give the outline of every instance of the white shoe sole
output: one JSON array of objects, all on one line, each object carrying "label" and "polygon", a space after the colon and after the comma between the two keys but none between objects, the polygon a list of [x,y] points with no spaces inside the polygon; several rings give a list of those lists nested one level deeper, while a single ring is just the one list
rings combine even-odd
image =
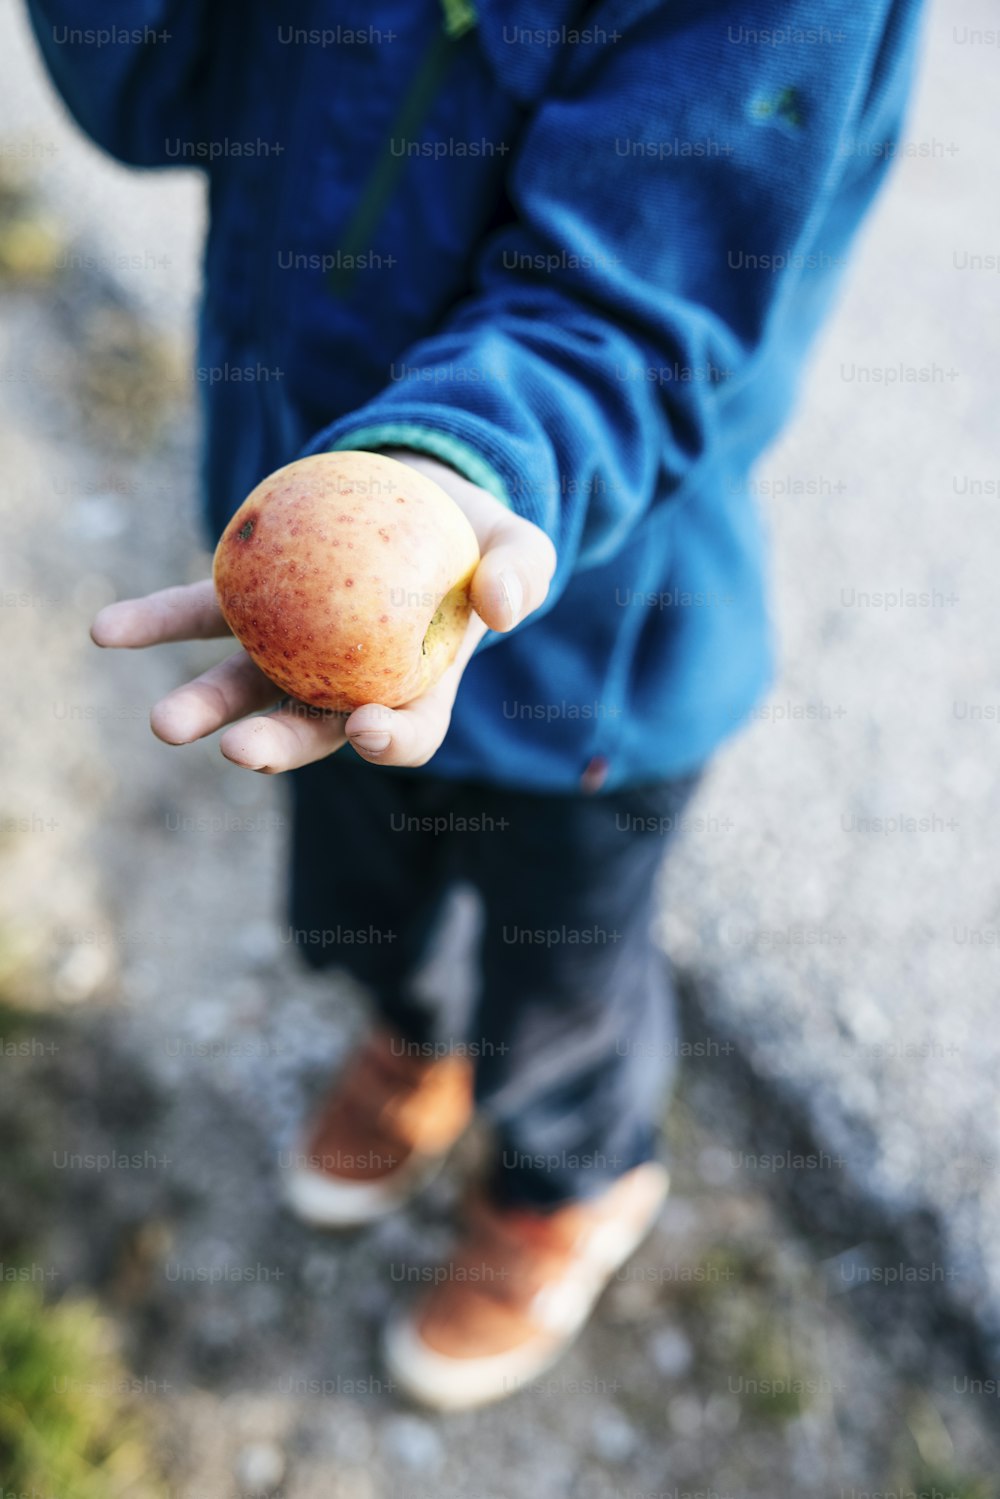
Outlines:
[{"label": "white shoe sole", "polygon": [[311,1226],[330,1229],[358,1227],[381,1221],[404,1206],[437,1175],[443,1164],[445,1156],[421,1160],[401,1167],[381,1180],[368,1181],[337,1178],[319,1171],[298,1166],[288,1173],[283,1194],[285,1203],[298,1218]]},{"label": "white shoe sole", "polygon": [[588,1322],[595,1305],[614,1273],[628,1260],[651,1231],[666,1199],[670,1179],[665,1169],[656,1163],[649,1163],[661,1176],[661,1190],[645,1221],[631,1230],[614,1224],[615,1234],[604,1236],[602,1249],[584,1259],[586,1283],[573,1287],[573,1307],[561,1316],[559,1331],[506,1353],[478,1359],[452,1359],[431,1349],[421,1339],[409,1312],[391,1320],[383,1335],[383,1359],[389,1375],[414,1402],[442,1412],[470,1409],[512,1396],[548,1371],[563,1355]]}]

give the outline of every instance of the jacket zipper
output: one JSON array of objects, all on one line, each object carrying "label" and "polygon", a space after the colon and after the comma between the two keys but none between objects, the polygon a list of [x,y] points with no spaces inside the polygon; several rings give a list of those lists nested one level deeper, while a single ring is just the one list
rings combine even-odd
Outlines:
[{"label": "jacket zipper", "polygon": [[327,275],[328,289],[338,297],[346,296],[352,284],[358,261],[372,241],[397,184],[406,156],[392,153],[392,141],[398,136],[406,139],[416,135],[432,104],[456,52],[456,45],[476,25],[476,15],[470,0],[440,0],[443,13],[442,29],[437,31],[424,53],[391,125],[388,138],[384,143],[338,244],[334,267]]}]

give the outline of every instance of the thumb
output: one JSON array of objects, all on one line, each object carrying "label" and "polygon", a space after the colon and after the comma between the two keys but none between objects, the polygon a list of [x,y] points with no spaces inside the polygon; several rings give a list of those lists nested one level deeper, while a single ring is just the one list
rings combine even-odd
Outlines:
[{"label": "thumb", "polygon": [[539,607],[547,596],[556,564],[556,552],[551,540],[539,527],[520,517],[511,515],[498,523],[491,532],[470,586],[471,601],[476,612],[491,630],[507,632]]}]

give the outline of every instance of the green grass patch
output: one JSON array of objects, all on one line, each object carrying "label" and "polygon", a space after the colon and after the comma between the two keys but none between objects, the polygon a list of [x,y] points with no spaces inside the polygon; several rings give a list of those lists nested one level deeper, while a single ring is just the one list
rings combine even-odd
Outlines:
[{"label": "green grass patch", "polygon": [[19,1283],[0,1288],[0,1469],[6,1489],[62,1499],[160,1499],[164,1493],[139,1403],[137,1382],[128,1374],[117,1353],[112,1327],[88,1298],[73,1299],[47,1305],[35,1284]]}]

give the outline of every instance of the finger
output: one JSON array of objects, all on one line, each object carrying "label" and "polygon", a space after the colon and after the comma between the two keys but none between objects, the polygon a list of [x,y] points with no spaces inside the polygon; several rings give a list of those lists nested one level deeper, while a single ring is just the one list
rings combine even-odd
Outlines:
[{"label": "finger", "polygon": [[134,648],[181,640],[213,638],[231,634],[219,608],[212,580],[204,580],[194,584],[172,587],[141,598],[121,601],[107,606],[98,613],[91,628],[91,637],[98,646],[118,648]]},{"label": "finger", "polygon": [[495,524],[486,543],[481,560],[473,576],[470,592],[473,606],[480,617],[491,629],[505,633],[540,606],[547,594],[556,565],[555,549],[548,536],[532,523],[512,514]]},{"label": "finger", "polygon": [[430,688],[402,708],[394,710],[379,704],[368,704],[355,710],[347,719],[345,729],[349,742],[362,757],[376,764],[414,767],[426,763],[441,745],[450,725],[451,713],[464,670],[488,627],[473,614],[470,619],[454,662]]},{"label": "finger", "polygon": [[368,704],[354,712],[347,721],[346,730],[349,741],[362,757],[374,764],[416,768],[430,760],[442,743],[449,727],[456,688],[444,678],[405,708],[393,710],[377,704]]},{"label": "finger", "polygon": [[273,713],[244,719],[226,731],[219,744],[225,757],[240,767],[265,773],[275,774],[298,768],[330,755],[346,743],[344,728],[346,714],[329,712],[296,702],[290,702]]},{"label": "finger", "polygon": [[226,659],[195,679],[174,690],[154,706],[150,719],[153,732],[160,740],[176,745],[192,742],[214,732],[221,727],[278,701],[283,694],[259,669],[245,653],[241,652]]}]

